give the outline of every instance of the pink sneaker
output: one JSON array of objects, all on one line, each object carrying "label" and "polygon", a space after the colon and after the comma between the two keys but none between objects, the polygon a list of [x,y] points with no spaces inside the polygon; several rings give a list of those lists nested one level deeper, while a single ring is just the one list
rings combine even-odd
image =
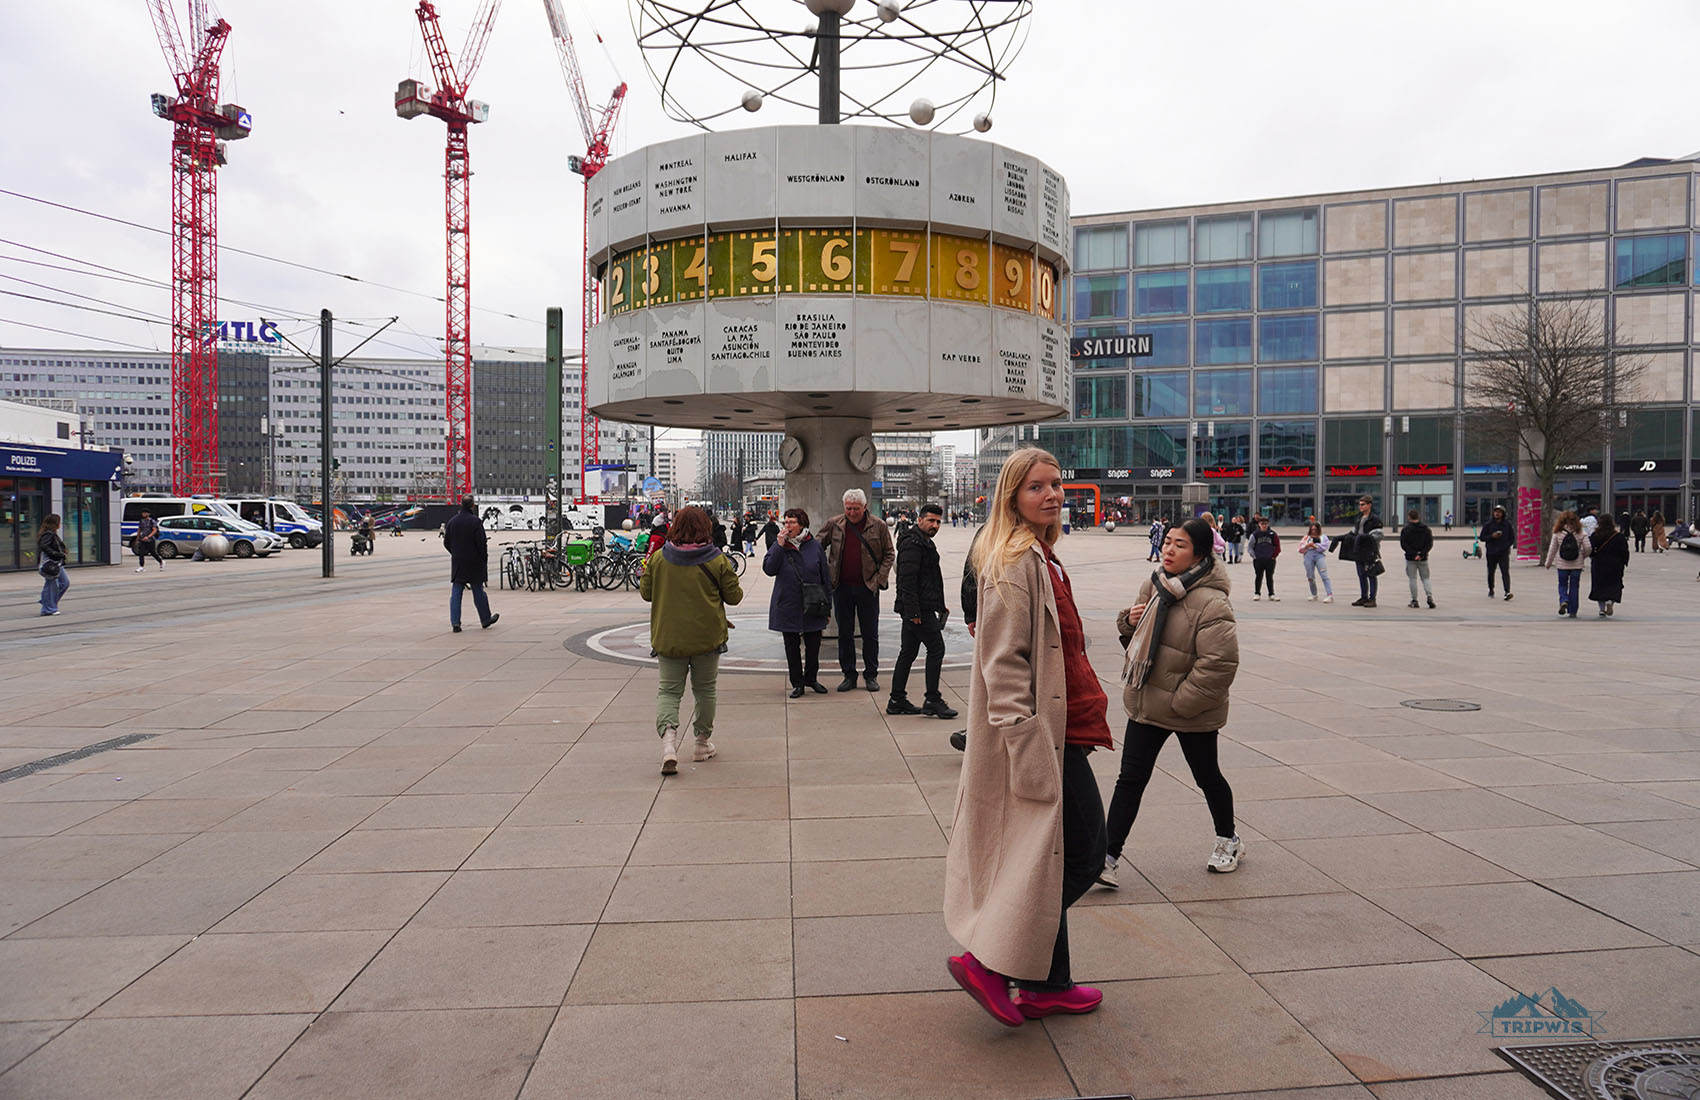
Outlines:
[{"label": "pink sneaker", "polygon": [[968,952],[948,959],[947,966],[952,976],[972,998],[996,1020],[1008,1027],[1019,1027],[1024,1021],[1024,1016],[1011,1001],[1006,980],[987,969]]},{"label": "pink sneaker", "polygon": [[1018,990],[1012,1002],[1025,1018],[1037,1019],[1060,1013],[1073,1014],[1084,1014],[1092,1012],[1101,1004],[1103,997],[1101,990],[1090,986],[1076,985],[1065,991],[1032,991]]}]

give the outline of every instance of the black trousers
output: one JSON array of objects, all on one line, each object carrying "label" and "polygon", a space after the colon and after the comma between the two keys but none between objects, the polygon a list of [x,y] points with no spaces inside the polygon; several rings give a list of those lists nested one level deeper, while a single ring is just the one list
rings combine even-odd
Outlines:
[{"label": "black trousers", "polygon": [[[1137,815],[1144,790],[1151,776],[1160,751],[1172,731],[1129,720],[1125,732],[1121,769],[1117,779],[1108,814],[1108,854],[1119,858]],[[1205,797],[1218,837],[1234,836],[1233,794],[1218,765],[1218,731],[1205,733],[1180,733],[1176,734],[1195,781]]]},{"label": "black trousers", "polygon": [[1508,595],[1511,591],[1509,572],[1509,553],[1498,555],[1487,555],[1486,562],[1488,584],[1490,595],[1494,589],[1494,575],[1496,566],[1501,576],[1504,590]]},{"label": "black trousers", "polygon": [[858,583],[845,583],[836,588],[833,593],[834,615],[838,630],[838,657],[841,670],[846,678],[857,679],[855,652],[855,633],[859,630],[862,639],[863,675],[867,678],[875,677],[878,671],[878,643],[879,592]]},{"label": "black trousers", "polygon": [[1065,990],[1072,987],[1066,911],[1091,888],[1103,866],[1105,855],[1105,823],[1103,805],[1086,747],[1069,745],[1063,751],[1062,782],[1063,879],[1059,924],[1050,971],[1045,981],[1020,980],[1016,984],[1024,990]]},{"label": "black trousers", "polygon": [[1253,558],[1254,572],[1254,594],[1262,592],[1264,582],[1267,577],[1268,592],[1272,597],[1275,593],[1274,582],[1275,558],[1263,559]]},{"label": "black trousers", "polygon": [[822,639],[822,630],[805,632],[782,632],[790,683],[797,687],[816,682],[819,674],[819,657]]},{"label": "black trousers", "polygon": [[925,663],[925,698],[928,702],[941,700],[940,681],[945,647],[937,612],[923,611],[920,616],[922,621],[919,625],[907,618],[902,621],[901,649],[893,670],[890,699],[903,700],[907,698],[907,681],[913,663],[923,645],[927,651]]}]

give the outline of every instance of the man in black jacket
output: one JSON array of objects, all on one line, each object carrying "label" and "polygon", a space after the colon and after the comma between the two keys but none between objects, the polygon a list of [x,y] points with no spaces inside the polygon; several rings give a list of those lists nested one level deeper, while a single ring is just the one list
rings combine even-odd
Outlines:
[{"label": "man in black jacket", "polygon": [[1431,528],[1421,521],[1419,511],[1411,510],[1400,532],[1400,545],[1406,561],[1406,570],[1411,595],[1410,608],[1418,608],[1418,582],[1420,578],[1428,609],[1435,608],[1430,579],[1429,557],[1434,542]]},{"label": "man in black jacket", "polygon": [[[958,712],[946,705],[939,689],[945,645],[942,636],[943,616],[946,610],[940,558],[933,538],[942,524],[942,507],[928,503],[921,508],[919,518],[899,540],[894,607],[902,620],[901,648],[893,673],[891,691],[886,709],[888,714],[901,715],[924,714],[940,718],[955,718]],[[921,708],[911,704],[906,695],[907,678],[921,645],[927,648],[925,671],[925,699]]]},{"label": "man in black jacket", "polygon": [[1492,517],[1481,529],[1478,535],[1486,559],[1488,590],[1491,599],[1495,593],[1494,578],[1497,567],[1503,580],[1504,600],[1512,600],[1512,595],[1509,571],[1509,558],[1515,544],[1515,534],[1506,517],[1506,509],[1502,506],[1495,506],[1492,511]]},{"label": "man in black jacket", "polygon": [[443,540],[445,550],[451,554],[451,576],[452,588],[449,608],[452,630],[457,633],[462,630],[460,622],[463,590],[470,586],[482,627],[486,629],[496,624],[500,614],[492,614],[484,588],[487,578],[487,536],[483,525],[476,513],[473,496],[462,498],[462,509],[444,527]]}]

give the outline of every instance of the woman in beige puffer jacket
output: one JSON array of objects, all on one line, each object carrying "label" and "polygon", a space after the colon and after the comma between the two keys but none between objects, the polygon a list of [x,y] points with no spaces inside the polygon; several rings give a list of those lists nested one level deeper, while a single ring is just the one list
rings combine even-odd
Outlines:
[{"label": "woman in beige puffer jacket", "polygon": [[[1164,544],[1161,569],[1143,583],[1136,603],[1118,614],[1118,629],[1125,645],[1130,645],[1128,668],[1124,672],[1124,706],[1128,715],[1121,768],[1107,815],[1108,848],[1100,885],[1117,887],[1116,866],[1161,748],[1171,733],[1176,734],[1195,780],[1207,799],[1217,834],[1206,868],[1222,874],[1236,870],[1245,848],[1234,827],[1232,791],[1217,762],[1218,734],[1228,715],[1229,691],[1239,665],[1236,621],[1230,604],[1230,579],[1212,552],[1211,530],[1202,520],[1192,520],[1171,530]],[[1149,638],[1139,633],[1141,620],[1160,611],[1153,597],[1159,580],[1169,596],[1158,636]],[[1143,650],[1149,648],[1149,669],[1141,678],[1135,666]]]}]

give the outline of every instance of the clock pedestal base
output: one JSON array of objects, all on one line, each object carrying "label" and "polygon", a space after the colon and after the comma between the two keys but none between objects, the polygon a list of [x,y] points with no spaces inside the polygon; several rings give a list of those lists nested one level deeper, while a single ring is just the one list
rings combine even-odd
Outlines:
[{"label": "clock pedestal base", "polygon": [[851,464],[848,452],[851,441],[872,431],[872,422],[869,418],[823,416],[787,418],[785,432],[803,442],[805,451],[801,467],[786,474],[784,507],[802,507],[809,515],[812,529],[817,529],[828,519],[842,512],[842,496],[849,489],[860,488],[869,496],[871,510],[877,506],[876,495],[871,488],[873,471],[859,471]]}]

